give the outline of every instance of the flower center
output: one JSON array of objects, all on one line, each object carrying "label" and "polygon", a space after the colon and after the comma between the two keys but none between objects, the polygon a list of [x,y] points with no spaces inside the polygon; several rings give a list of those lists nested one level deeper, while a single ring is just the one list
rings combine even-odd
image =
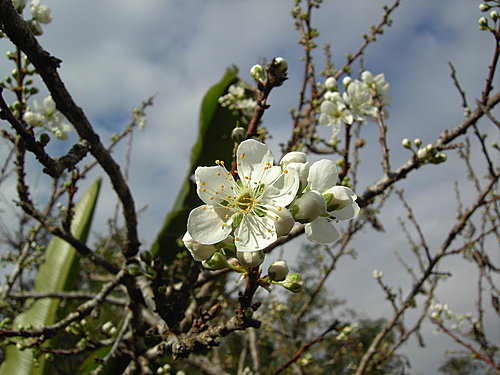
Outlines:
[{"label": "flower center", "polygon": [[236,201],[236,203],[237,207],[244,211],[249,211],[253,209],[254,205],[254,199],[250,192],[245,192],[239,196]]}]

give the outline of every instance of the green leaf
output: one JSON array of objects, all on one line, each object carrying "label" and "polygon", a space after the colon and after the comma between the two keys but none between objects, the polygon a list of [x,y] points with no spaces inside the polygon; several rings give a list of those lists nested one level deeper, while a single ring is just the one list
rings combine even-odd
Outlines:
[{"label": "green leaf", "polygon": [[186,231],[186,225],[189,212],[202,203],[196,192],[196,186],[191,178],[197,166],[209,166],[214,165],[215,160],[223,160],[227,166],[231,166],[234,143],[231,139],[231,133],[239,118],[218,104],[219,97],[225,94],[230,85],[237,81],[237,68],[233,67],[227,70],[223,78],[216,84],[210,88],[203,100],[201,107],[198,138],[192,149],[188,173],[175,201],[173,208],[167,216],[163,226],[151,250],[154,256],[161,256],[166,264],[171,264],[183,247],[177,240],[182,237]]},{"label": "green leaf", "polygon": [[[55,236],[50,242],[45,253],[45,261],[40,267],[35,278],[34,290],[38,292],[53,292],[69,290],[75,286],[79,264],[79,255],[70,244]],[[43,356],[40,356],[36,367],[33,358],[33,350],[29,349],[20,351],[13,344],[6,347],[6,357],[0,368],[0,375],[37,375],[44,374],[47,369],[47,364]],[[100,178],[85,193],[75,207],[71,228],[72,235],[84,243],[88,236],[95,206],[99,192],[101,183]],[[55,323],[60,301],[52,298],[36,300],[30,308],[15,318],[13,325],[15,329],[20,326],[26,326],[30,325],[35,328]]]}]

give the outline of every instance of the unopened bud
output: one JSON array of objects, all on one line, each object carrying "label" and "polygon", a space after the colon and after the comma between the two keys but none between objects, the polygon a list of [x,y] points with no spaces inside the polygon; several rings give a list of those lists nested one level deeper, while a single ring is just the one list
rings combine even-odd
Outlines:
[{"label": "unopened bud", "polygon": [[268,269],[268,274],[271,280],[276,281],[284,281],[289,271],[289,269],[285,261],[281,260],[280,261],[276,261],[271,264]]},{"label": "unopened bud", "polygon": [[215,252],[210,259],[202,261],[202,265],[206,268],[207,268],[211,270],[222,270],[220,269],[230,268],[230,266],[227,261],[225,257],[219,252]]},{"label": "unopened bud", "polygon": [[495,22],[499,17],[499,15],[497,11],[495,10],[494,10],[490,12],[490,18]]},{"label": "unopened bud", "polygon": [[280,162],[281,165],[284,166],[288,165],[290,163],[305,163],[307,160],[307,155],[303,152],[294,151],[288,153],[284,155]]},{"label": "unopened bud", "polygon": [[245,267],[256,267],[260,266],[263,262],[265,258],[264,252],[262,251],[237,251],[237,258],[240,264]]},{"label": "unopened bud", "polygon": [[491,6],[485,3],[481,3],[479,6],[479,10],[482,12],[485,12],[489,10],[490,8],[491,10]]},{"label": "unopened bud", "polygon": [[337,88],[337,82],[335,78],[333,77],[328,77],[325,81],[325,88],[330,91],[335,91]]},{"label": "unopened bud", "polygon": [[310,190],[305,193],[300,197],[295,200],[292,204],[291,212],[296,220],[302,223],[306,223],[314,221],[318,216],[326,212],[326,205],[325,201],[323,197],[318,191]]},{"label": "unopened bud", "polygon": [[420,159],[425,159],[427,156],[427,152],[426,148],[420,148],[417,152],[417,158]]},{"label": "unopened bud", "polygon": [[416,138],[415,140],[414,138],[414,143],[416,147],[420,147],[422,144],[422,140],[420,138]]},{"label": "unopened bud", "polygon": [[39,142],[43,145],[41,146],[46,146],[50,141],[50,136],[46,133],[41,133],[39,136]]},{"label": "unopened bud", "polygon": [[342,79],[342,83],[345,89],[352,82],[352,78],[349,76],[347,76]]},{"label": "unopened bud", "polygon": [[487,17],[480,17],[478,21],[479,27],[481,30],[485,30],[488,29],[488,22],[486,18]]},{"label": "unopened bud", "polygon": [[288,69],[288,65],[285,59],[281,57],[277,57],[273,59],[272,63],[275,67],[276,71],[277,72],[281,74],[286,75],[287,69]]},{"label": "unopened bud", "polygon": [[232,130],[231,135],[231,139],[235,142],[239,143],[245,139],[246,132],[244,128],[242,127],[236,127]]},{"label": "unopened bud", "polygon": [[266,78],[265,70],[264,69],[261,65],[257,64],[256,63],[250,70],[250,74],[253,79],[259,82],[264,83]]},{"label": "unopened bud", "polygon": [[186,232],[182,239],[185,246],[189,251],[194,259],[194,260],[199,261],[203,261],[209,259],[214,253],[217,249],[212,245],[207,245],[201,244],[193,239],[190,234]]},{"label": "unopened bud", "polygon": [[411,149],[411,142],[408,138],[404,138],[402,141],[402,146],[408,149]]},{"label": "unopened bud", "polygon": [[303,284],[302,276],[300,274],[296,273],[291,273],[293,274],[288,274],[283,282],[278,285],[280,285],[294,293],[297,293],[303,290],[304,285]]}]

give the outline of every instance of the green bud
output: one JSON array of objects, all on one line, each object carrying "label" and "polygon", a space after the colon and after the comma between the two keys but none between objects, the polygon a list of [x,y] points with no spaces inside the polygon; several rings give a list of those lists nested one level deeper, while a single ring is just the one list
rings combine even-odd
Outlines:
[{"label": "green bud", "polygon": [[215,252],[210,259],[202,261],[203,266],[211,270],[219,270],[227,268],[231,268],[231,267],[224,256],[219,252]]},{"label": "green bud", "polygon": [[46,146],[50,141],[51,140],[49,135],[46,133],[41,133],[39,136],[39,142],[43,145],[41,146]]},{"label": "green bud", "polygon": [[147,250],[145,251],[144,251],[140,254],[140,258],[143,262],[147,264],[151,264],[153,261],[153,256],[151,252]]},{"label": "green bud", "polygon": [[256,63],[250,70],[250,74],[252,78],[258,82],[264,83],[266,79],[266,76],[264,68],[261,65],[257,64]]},{"label": "green bud", "polygon": [[287,275],[284,281],[279,283],[279,285],[280,285],[294,293],[297,293],[303,290],[304,285],[303,284],[302,276],[300,274],[296,273],[292,273]]}]

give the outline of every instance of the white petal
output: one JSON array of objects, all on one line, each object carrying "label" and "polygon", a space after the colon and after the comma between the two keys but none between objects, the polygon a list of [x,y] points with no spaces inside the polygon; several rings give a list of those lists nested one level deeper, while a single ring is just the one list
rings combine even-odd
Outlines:
[{"label": "white petal", "polygon": [[340,238],[340,234],[336,228],[329,222],[324,218],[320,217],[311,223],[305,224],[305,231],[308,239],[311,241],[326,245],[335,241]]},{"label": "white petal", "polygon": [[[199,243],[208,245],[220,242],[226,239],[232,230],[232,226],[231,211],[223,208],[216,208],[212,206],[201,206],[192,210],[189,215],[187,225],[187,229],[192,238]],[[228,219],[225,218],[227,214]]]},{"label": "white petal", "polygon": [[332,187],[336,185],[338,178],[338,174],[337,165],[333,161],[326,159],[322,159],[312,164],[309,171],[308,182],[311,189],[316,190],[322,193],[323,191]]},{"label": "white petal", "polygon": [[341,221],[350,220],[356,217],[359,213],[360,209],[357,203],[356,202],[352,202],[352,203],[341,209],[336,211],[330,212],[331,216],[332,216]]},{"label": "white petal", "polygon": [[284,207],[291,203],[294,200],[298,190],[300,182],[298,174],[295,169],[289,168],[291,169],[285,169],[281,176],[271,184],[266,186],[262,199],[264,203],[272,205],[276,207]]},{"label": "white petal", "polygon": [[257,251],[263,249],[272,243],[277,239],[273,220],[270,216],[259,217],[255,215],[247,214],[243,219],[240,225],[235,229],[235,243],[237,251]]},{"label": "white petal", "polygon": [[237,169],[239,177],[244,181],[246,177],[254,181],[261,179],[264,169],[267,165],[266,163],[273,164],[273,157],[267,145],[252,139],[241,142],[237,151],[237,159],[240,164]]},{"label": "white petal", "polygon": [[233,194],[230,187],[235,184],[232,176],[228,175],[229,173],[223,166],[214,166],[212,167],[198,167],[195,172],[195,178],[197,186],[197,192],[202,201],[209,205],[213,205],[226,199],[226,196]]}]

